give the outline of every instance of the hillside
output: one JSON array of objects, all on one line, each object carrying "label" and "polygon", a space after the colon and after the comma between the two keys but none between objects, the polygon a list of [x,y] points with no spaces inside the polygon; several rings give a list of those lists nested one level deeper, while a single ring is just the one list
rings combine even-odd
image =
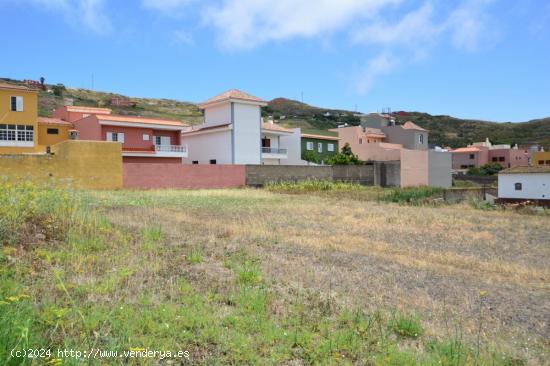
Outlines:
[{"label": "hillside", "polygon": [[[460,147],[476,141],[483,141],[487,137],[494,143],[539,143],[544,145],[546,149],[550,149],[550,117],[521,123],[501,123],[485,121],[460,119],[449,116],[441,115],[434,116],[426,113],[414,112],[401,112],[395,117],[399,123],[410,120],[422,127],[430,130],[430,143],[443,146]],[[139,98],[127,97],[133,105],[128,107],[110,106],[110,100],[114,97],[125,97],[119,94],[72,88],[66,88],[60,97],[51,92],[40,91],[39,96],[39,116],[51,116],[52,111],[65,103],[66,99],[72,99],[73,105],[94,106],[106,106],[112,108],[115,114],[144,116],[182,120],[189,124],[198,124],[202,122],[202,115],[195,103],[166,99]],[[287,127],[299,127],[307,129],[330,129],[344,123],[355,125],[360,124],[360,119],[355,112],[343,110],[321,108],[285,98],[276,98],[269,102],[268,106],[263,109],[262,113],[264,117],[272,116],[276,121]],[[22,84],[21,81],[3,78],[0,81]],[[50,90],[54,85],[45,84]]]},{"label": "hillside", "polygon": [[[486,121],[461,119],[442,115],[434,116],[426,113],[414,112],[402,112],[394,115],[399,124],[409,120],[430,131],[430,143],[443,146],[460,147],[476,141],[484,141],[487,136],[494,143],[538,143],[543,144],[546,148],[550,148],[550,117],[519,123],[501,123]],[[334,110],[315,107],[292,100],[282,98],[278,98],[271,101],[265,109],[265,114],[274,116],[276,120],[284,116],[280,121],[285,125],[306,128],[333,128],[340,124],[345,123],[352,125],[358,125],[361,121],[350,111]],[[330,115],[326,116],[327,111]]]}]

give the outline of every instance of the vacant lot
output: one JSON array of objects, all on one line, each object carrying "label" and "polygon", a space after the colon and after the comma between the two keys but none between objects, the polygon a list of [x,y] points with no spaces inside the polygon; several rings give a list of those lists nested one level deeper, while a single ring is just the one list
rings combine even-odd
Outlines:
[{"label": "vacant lot", "polygon": [[[37,190],[29,187],[40,201],[18,232],[22,234],[9,240],[4,230],[2,266],[2,304],[12,315],[1,315],[0,341],[6,349],[24,343],[28,346],[116,349],[181,349],[190,351],[190,363],[217,364],[435,364],[544,364],[549,357],[550,273],[550,218],[509,212],[476,210],[467,205],[433,207],[409,206],[311,194],[291,195],[250,189],[202,191],[96,192],[65,193],[54,205]],[[128,362],[156,364],[154,359]],[[9,212],[0,211],[7,223]],[[25,337],[19,333],[23,328],[29,331]]]}]

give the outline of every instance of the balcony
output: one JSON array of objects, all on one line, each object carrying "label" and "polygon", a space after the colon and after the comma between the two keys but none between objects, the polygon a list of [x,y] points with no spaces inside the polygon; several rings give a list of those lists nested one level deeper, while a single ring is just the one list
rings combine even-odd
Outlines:
[{"label": "balcony", "polygon": [[187,157],[187,145],[155,145],[155,155],[165,157]]},{"label": "balcony", "polygon": [[287,159],[288,157],[287,153],[287,149],[283,148],[263,147],[262,148],[262,158],[271,159]]},{"label": "balcony", "polygon": [[123,156],[130,157],[169,157],[184,158],[188,156],[187,145],[153,145],[149,148],[139,148],[123,147]]}]

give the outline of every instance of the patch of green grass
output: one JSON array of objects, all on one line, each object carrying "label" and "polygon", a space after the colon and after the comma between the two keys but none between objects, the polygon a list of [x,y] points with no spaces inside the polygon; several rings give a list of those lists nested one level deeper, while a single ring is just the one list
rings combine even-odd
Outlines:
[{"label": "patch of green grass", "polygon": [[389,193],[385,193],[382,198],[383,201],[404,204],[422,204],[442,194],[444,190],[442,188],[423,186],[418,187],[397,188],[390,190]]},{"label": "patch of green grass", "polygon": [[473,208],[486,211],[495,210],[496,208],[496,206],[495,205],[490,203],[490,202],[478,199],[472,199],[471,201],[470,199],[470,204]]},{"label": "patch of green grass", "polygon": [[265,188],[270,191],[276,192],[293,193],[315,192],[324,191],[359,191],[364,190],[364,187],[358,184],[324,180],[306,180],[299,182],[279,182],[269,183],[265,185]]},{"label": "patch of green grass", "polygon": [[187,255],[186,258],[188,263],[191,264],[199,264],[203,262],[203,257],[202,252],[198,249],[194,248],[196,249],[192,249]]},{"label": "patch of green grass", "polygon": [[403,313],[398,313],[393,316],[390,321],[389,324],[390,329],[396,334],[403,337],[416,338],[420,337],[423,333],[423,328],[418,318],[418,317]]}]

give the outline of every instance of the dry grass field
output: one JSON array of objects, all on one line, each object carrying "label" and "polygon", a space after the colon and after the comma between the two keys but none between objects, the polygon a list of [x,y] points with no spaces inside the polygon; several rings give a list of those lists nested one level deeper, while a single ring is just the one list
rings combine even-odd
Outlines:
[{"label": "dry grass field", "polygon": [[[535,365],[548,363],[550,331],[550,220],[549,216],[524,215],[512,212],[476,210],[469,205],[411,206],[356,199],[355,195],[289,194],[250,189],[241,190],[77,192],[65,197],[71,214],[25,225],[30,232],[8,243],[4,236],[1,296],[20,296],[19,301],[4,300],[2,307],[19,306],[0,318],[0,324],[11,328],[0,332],[1,347],[13,349],[22,322],[29,334],[19,340],[31,346],[122,349],[135,347],[190,350],[190,364],[267,364],[290,365],[314,364],[429,365]],[[140,361],[134,364],[159,364],[158,360]],[[22,363],[11,357],[7,364]],[[55,232],[66,232],[65,237],[55,236]],[[51,362],[74,362],[52,358]],[[68,210],[62,206],[47,211]],[[42,212],[39,204],[33,212]]]}]

